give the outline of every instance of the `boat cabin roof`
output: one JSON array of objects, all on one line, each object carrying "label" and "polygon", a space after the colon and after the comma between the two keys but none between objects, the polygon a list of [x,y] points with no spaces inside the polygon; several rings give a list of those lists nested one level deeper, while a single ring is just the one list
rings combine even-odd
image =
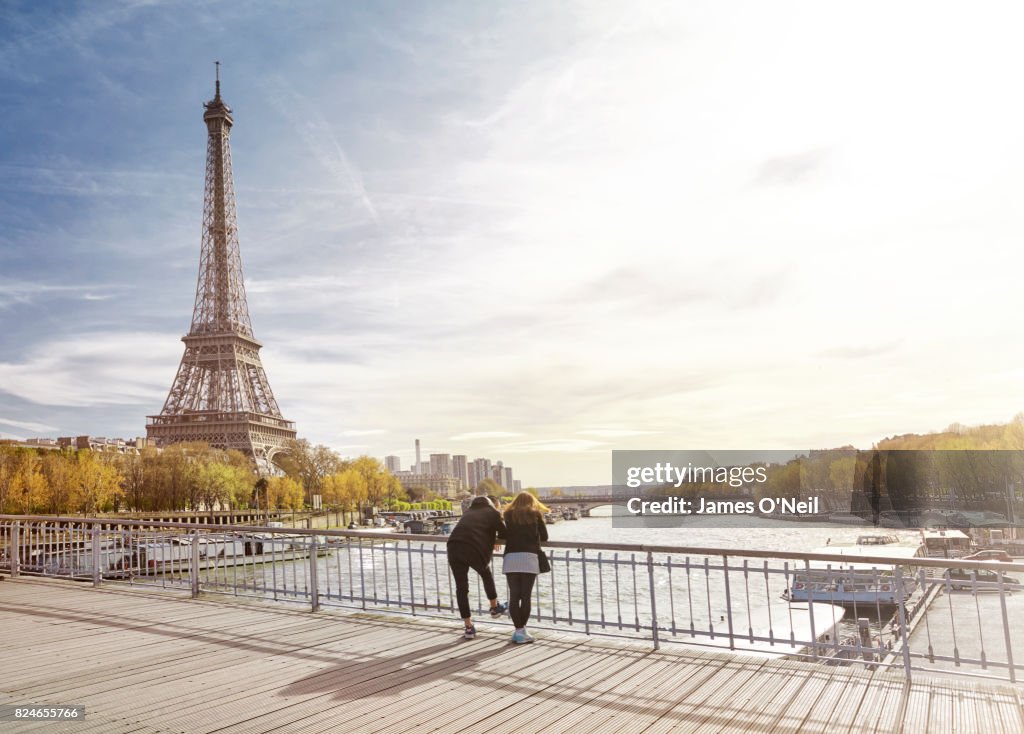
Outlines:
[{"label": "boat cabin roof", "polygon": [[969,536],[960,530],[952,529],[926,529],[922,531],[922,535],[925,540],[931,540],[935,539],[944,540],[970,540]]},{"label": "boat cabin roof", "polygon": [[816,569],[824,569],[830,566],[834,569],[874,569],[893,568],[896,564],[861,562],[846,559],[875,556],[884,557],[892,557],[897,559],[918,557],[924,555],[923,545],[917,541],[899,542],[883,544],[834,544],[815,549],[812,553],[830,554],[843,557],[842,559],[830,561],[810,561],[810,567]]}]

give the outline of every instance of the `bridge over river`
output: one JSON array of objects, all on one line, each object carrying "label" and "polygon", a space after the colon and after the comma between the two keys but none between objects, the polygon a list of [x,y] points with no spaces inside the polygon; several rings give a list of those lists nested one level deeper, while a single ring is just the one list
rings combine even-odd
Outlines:
[{"label": "bridge over river", "polygon": [[[902,561],[936,609],[901,600],[890,623],[859,640],[844,634],[840,607],[829,604],[800,605],[779,599],[798,566],[838,560],[833,554],[558,542],[546,543],[553,570],[538,581],[531,624],[536,644],[512,646],[508,620],[478,620],[478,639],[462,641],[441,537],[355,532],[83,519],[76,528],[56,525],[53,518],[0,515],[0,627],[0,732],[303,732],[425,732],[647,734],[662,732],[1024,732],[1023,595],[1002,583],[972,582],[984,596],[951,589],[940,573],[945,566],[981,571],[987,562],[922,559]],[[65,722],[11,721],[5,705],[84,706],[85,720]],[[890,558],[863,556],[887,588],[902,577]],[[486,604],[477,589],[470,596],[477,609]],[[1000,564],[1016,574],[1024,563]],[[853,618],[872,616],[862,605]]]},{"label": "bridge over river", "polygon": [[356,732],[546,733],[587,732],[615,734],[669,732],[1024,732],[1021,689],[1011,685],[916,676],[910,684],[898,671],[832,667],[706,651],[668,651],[623,641],[603,641],[571,633],[540,632],[536,645],[509,645],[507,624],[480,624],[477,640],[461,641],[456,624],[352,612],[312,612],[294,607],[188,597],[181,594],[108,585],[95,588],[74,582],[23,577],[0,582],[0,704],[84,705],[84,721],[3,723],[4,732],[246,732]]}]

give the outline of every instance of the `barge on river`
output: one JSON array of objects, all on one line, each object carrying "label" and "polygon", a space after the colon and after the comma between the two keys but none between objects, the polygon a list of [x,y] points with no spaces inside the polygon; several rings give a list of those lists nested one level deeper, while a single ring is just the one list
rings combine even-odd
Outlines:
[{"label": "barge on river", "polygon": [[[791,602],[821,602],[848,607],[871,608],[893,607],[906,600],[918,587],[911,567],[900,564],[898,559],[908,559],[927,556],[925,546],[918,540],[904,541],[893,535],[861,535],[853,544],[831,544],[813,551],[817,553],[838,555],[842,558],[832,561],[809,561],[809,567],[795,571],[790,585],[783,593],[782,598]],[[872,556],[894,558],[894,563],[867,563],[855,559]],[[902,569],[898,577],[897,569]]]}]

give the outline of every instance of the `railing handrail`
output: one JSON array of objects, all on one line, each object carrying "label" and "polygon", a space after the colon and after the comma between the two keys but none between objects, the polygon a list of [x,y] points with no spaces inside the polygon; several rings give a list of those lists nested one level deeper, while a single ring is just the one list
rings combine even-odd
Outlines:
[{"label": "railing handrail", "polygon": [[[543,547],[563,549],[706,556],[714,556],[866,564],[896,565],[946,569],[957,568],[1009,571],[1024,571],[1024,562],[1007,562],[945,558],[868,555],[848,555],[827,553],[688,546],[676,546],[568,541],[544,541]],[[69,522],[93,525],[100,524],[150,528],[170,528],[207,531],[217,533],[268,533],[292,535],[313,535],[327,537],[340,537],[446,543],[449,536],[365,531],[235,525],[211,525],[192,523],[55,516],[0,515],[0,521],[55,522]]]}]

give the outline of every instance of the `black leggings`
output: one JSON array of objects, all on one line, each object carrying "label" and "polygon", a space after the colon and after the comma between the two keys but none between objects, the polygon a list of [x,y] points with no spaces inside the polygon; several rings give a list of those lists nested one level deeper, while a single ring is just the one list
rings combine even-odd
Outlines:
[{"label": "black leggings", "polygon": [[506,576],[509,589],[509,614],[514,625],[517,629],[525,627],[529,619],[531,610],[531,595],[536,578],[536,574],[528,573],[508,573]]},{"label": "black leggings", "polygon": [[489,600],[495,600],[498,595],[490,566],[478,559],[471,560],[461,555],[449,551],[448,562],[455,580],[456,596],[460,617],[465,620],[471,617],[469,598],[469,585],[468,572],[471,567],[476,571],[483,581],[485,593]]}]

